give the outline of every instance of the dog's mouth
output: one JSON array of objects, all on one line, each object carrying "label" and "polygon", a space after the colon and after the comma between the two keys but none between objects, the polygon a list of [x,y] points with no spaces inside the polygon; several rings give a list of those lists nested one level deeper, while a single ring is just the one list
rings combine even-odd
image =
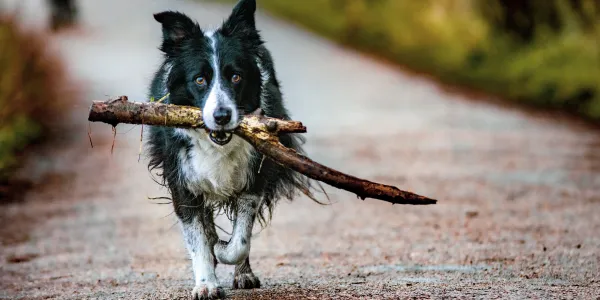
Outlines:
[{"label": "dog's mouth", "polygon": [[[218,145],[223,146],[227,144],[232,140],[233,136],[233,131],[236,129],[229,129],[227,130],[221,129],[219,130],[209,130],[209,137],[212,142]],[[260,107],[259,108],[252,112],[251,115],[265,115]],[[241,111],[240,109],[242,115],[244,114],[242,109]]]},{"label": "dog's mouth", "polygon": [[221,131],[210,131],[209,133],[209,137],[212,142],[218,145],[223,146],[229,143],[232,139],[233,135],[231,132]]}]

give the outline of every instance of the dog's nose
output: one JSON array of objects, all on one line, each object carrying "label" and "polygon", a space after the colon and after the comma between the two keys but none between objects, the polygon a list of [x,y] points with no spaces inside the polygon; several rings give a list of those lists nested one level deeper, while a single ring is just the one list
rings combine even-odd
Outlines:
[{"label": "dog's nose", "polygon": [[231,119],[232,115],[232,110],[229,108],[223,107],[219,107],[214,111],[213,116],[215,120],[215,122],[219,125],[225,125],[229,123]]}]

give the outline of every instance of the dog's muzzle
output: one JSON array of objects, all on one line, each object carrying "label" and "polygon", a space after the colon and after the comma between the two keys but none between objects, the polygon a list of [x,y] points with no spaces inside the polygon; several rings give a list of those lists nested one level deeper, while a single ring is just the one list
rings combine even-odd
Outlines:
[{"label": "dog's muzzle", "polygon": [[209,137],[212,142],[218,145],[223,146],[227,144],[232,140],[233,134],[234,133],[223,131],[210,131],[209,133]]},{"label": "dog's muzzle", "polygon": [[[231,131],[215,130],[211,130],[209,133],[209,137],[212,142],[218,145],[223,146],[227,144],[231,141],[233,136],[233,132]],[[263,110],[259,107],[254,111],[249,115],[263,115]]]}]

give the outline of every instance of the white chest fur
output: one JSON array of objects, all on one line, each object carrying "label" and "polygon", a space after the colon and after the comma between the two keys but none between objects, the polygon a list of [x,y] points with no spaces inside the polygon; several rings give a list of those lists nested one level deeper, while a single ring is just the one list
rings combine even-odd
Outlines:
[{"label": "white chest fur", "polygon": [[191,130],[177,129],[178,133],[191,138],[192,145],[191,149],[181,149],[179,155],[181,180],[187,187],[192,192],[197,195],[202,194],[206,195],[209,201],[223,201],[242,190],[251,180],[251,169],[250,164],[252,146],[239,137],[234,135],[231,141],[226,146],[220,146],[213,143],[209,140],[208,135],[204,130]]}]

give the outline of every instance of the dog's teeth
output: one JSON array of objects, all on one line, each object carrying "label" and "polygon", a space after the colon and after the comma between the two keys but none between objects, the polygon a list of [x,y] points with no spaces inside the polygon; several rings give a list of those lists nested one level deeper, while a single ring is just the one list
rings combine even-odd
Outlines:
[{"label": "dog's teeth", "polygon": [[232,133],[230,132],[216,131],[211,131],[209,134],[210,139],[215,143],[220,145],[224,145],[228,143],[231,139],[232,137]]}]

